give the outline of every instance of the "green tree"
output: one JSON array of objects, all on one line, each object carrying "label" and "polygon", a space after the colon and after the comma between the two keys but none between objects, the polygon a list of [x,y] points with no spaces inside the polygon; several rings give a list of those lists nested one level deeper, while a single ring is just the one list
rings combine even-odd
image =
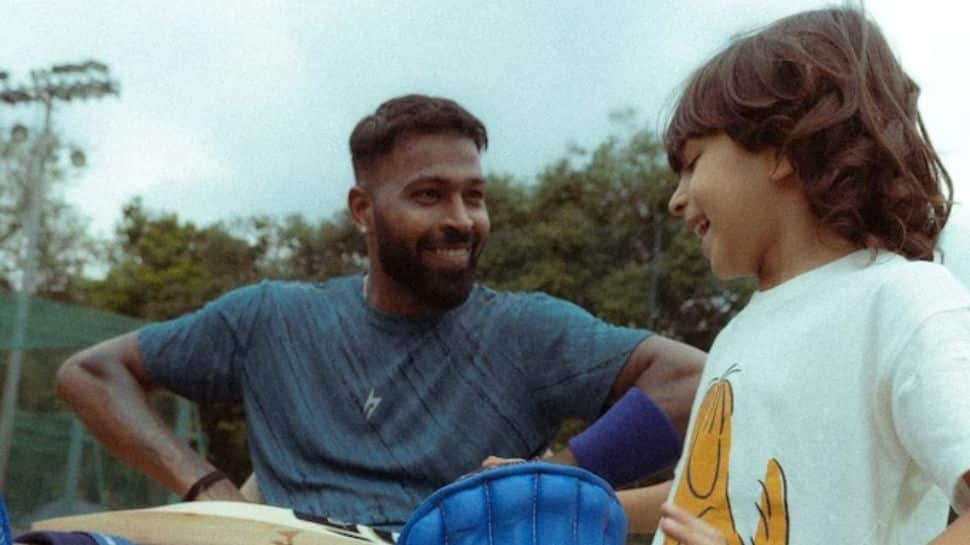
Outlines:
[{"label": "green tree", "polygon": [[[259,280],[267,246],[266,227],[254,220],[256,231],[236,235],[221,222],[201,228],[192,223],[180,221],[176,214],[150,212],[138,198],[123,206],[122,219],[116,230],[116,236],[109,253],[109,270],[102,280],[90,282],[87,287],[88,304],[127,315],[152,320],[170,319],[199,308],[206,302],[233,288]],[[241,407],[229,404],[217,404],[202,408],[203,426],[209,438],[210,458],[239,481],[250,471],[245,438],[245,424]],[[159,395],[153,401],[158,409],[169,416],[175,410],[171,395]]]},{"label": "green tree", "polygon": [[346,211],[336,214],[332,220],[322,220],[314,224],[299,215],[288,216],[281,224],[273,225],[275,244],[274,252],[275,258],[269,264],[268,271],[275,277],[280,278],[319,281],[356,272],[362,271],[366,264],[366,250],[363,239],[350,219],[349,215]]},{"label": "green tree", "polygon": [[89,302],[95,306],[131,316],[152,320],[169,319],[199,308],[207,301],[233,288],[253,281],[260,276],[259,266],[264,250],[260,243],[252,243],[233,234],[221,222],[200,229],[192,222],[183,222],[173,213],[153,213],[145,209],[140,199],[136,198],[122,208],[122,221],[116,229],[116,239],[107,252],[109,268],[105,277],[88,285]]},{"label": "green tree", "polygon": [[480,279],[499,289],[542,291],[570,300],[610,322],[651,329],[707,349],[716,333],[745,300],[751,289],[745,283],[725,284],[714,279],[694,237],[683,231],[680,220],[669,215],[666,204],[676,184],[660,144],[653,132],[630,128],[629,117],[621,118],[628,123],[624,135],[611,137],[591,151],[575,150],[545,169],[533,185],[522,185],[507,177],[490,176],[488,186],[493,233],[481,263]]},{"label": "green tree", "polygon": [[[49,151],[43,163],[43,175],[45,191],[38,236],[37,257],[36,291],[39,295],[62,300],[74,300],[85,267],[97,260],[96,248],[92,238],[87,234],[87,222],[63,197],[61,191],[65,183],[84,168],[84,154],[79,148],[67,144],[55,132],[48,141]],[[40,148],[26,127],[16,125],[8,131],[0,131],[0,289],[11,289],[19,287],[19,280],[26,243],[26,219],[29,190],[36,185],[36,174],[40,159]]]},{"label": "green tree", "polygon": [[[345,213],[313,224],[297,214],[280,221],[263,216],[219,222],[203,227],[179,219],[176,214],[148,211],[139,198],[124,206],[109,254],[109,269],[104,279],[87,285],[88,303],[101,308],[150,320],[170,319],[196,309],[225,292],[266,278],[318,280],[361,270],[365,261],[363,243]],[[203,426],[210,441],[210,454],[213,462],[239,481],[250,472],[242,407],[229,404],[214,404],[201,408]],[[163,410],[170,411],[170,403],[163,395],[159,403]]]}]

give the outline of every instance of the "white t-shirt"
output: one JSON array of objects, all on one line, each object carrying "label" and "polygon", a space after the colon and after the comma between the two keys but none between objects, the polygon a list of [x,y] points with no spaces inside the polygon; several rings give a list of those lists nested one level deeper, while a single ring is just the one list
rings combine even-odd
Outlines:
[{"label": "white t-shirt", "polygon": [[[961,476],[970,469],[970,296],[943,267],[882,252],[871,264],[873,253],[861,251],[796,277],[772,289],[756,293],[747,307],[719,334],[711,350],[694,405],[685,453],[676,471],[673,500],[723,531],[731,544],[752,543],[757,532],[759,545],[818,544],[884,545],[926,543],[946,526],[948,497],[959,512],[970,506],[970,493]],[[659,532],[653,543],[663,542]]]},{"label": "white t-shirt", "polygon": [[941,262],[970,290],[970,211],[964,206],[955,206],[940,238],[939,246],[942,251]]}]

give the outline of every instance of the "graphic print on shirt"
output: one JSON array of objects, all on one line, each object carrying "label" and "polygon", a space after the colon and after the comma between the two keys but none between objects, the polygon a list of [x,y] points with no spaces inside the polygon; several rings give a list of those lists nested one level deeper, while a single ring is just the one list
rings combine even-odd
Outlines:
[{"label": "graphic print on shirt", "polygon": [[[728,493],[729,467],[731,444],[731,422],[734,404],[733,390],[727,376],[741,370],[734,364],[711,383],[699,408],[686,452],[681,477],[674,495],[673,502],[719,530],[730,545],[788,545],[789,518],[785,475],[779,462],[773,458],[768,460],[764,480],[744,485],[761,486],[761,496],[758,506],[759,518],[755,534],[746,542],[737,531]],[[663,545],[674,545],[680,543],[667,536]]]},{"label": "graphic print on shirt", "polygon": [[369,421],[372,415],[376,410],[380,404],[382,400],[382,398],[375,395],[375,391],[372,387],[362,408],[365,415],[365,419]]}]

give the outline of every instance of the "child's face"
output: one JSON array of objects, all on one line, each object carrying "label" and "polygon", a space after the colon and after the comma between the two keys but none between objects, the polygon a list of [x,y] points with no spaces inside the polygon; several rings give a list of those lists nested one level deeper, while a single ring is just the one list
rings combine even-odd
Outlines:
[{"label": "child's face", "polygon": [[780,188],[775,178],[777,161],[774,149],[753,153],[740,147],[723,132],[688,140],[683,150],[683,163],[685,167],[681,172],[678,186],[669,203],[669,210],[674,215],[683,218],[687,230],[696,234],[700,239],[703,252],[716,276],[722,279],[754,275],[761,276],[768,262],[778,258],[782,215],[778,200]]}]

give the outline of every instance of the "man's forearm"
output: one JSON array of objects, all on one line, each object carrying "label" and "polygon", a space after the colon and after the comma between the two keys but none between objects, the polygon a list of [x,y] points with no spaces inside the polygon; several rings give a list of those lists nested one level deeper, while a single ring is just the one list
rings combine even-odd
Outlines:
[{"label": "man's forearm", "polygon": [[[111,454],[177,494],[182,495],[202,476],[212,471],[212,466],[184,442],[175,436],[151,407],[146,394],[132,376],[119,369],[112,370],[75,360],[67,362],[58,374],[57,395],[70,406],[78,417]],[[200,498],[214,499],[213,493],[225,499],[238,499],[238,490],[224,482],[213,484]]]},{"label": "man's forearm", "polygon": [[[647,394],[656,405],[661,408],[683,436],[686,432],[694,398],[706,358],[706,353],[688,345],[658,336],[651,336],[639,347],[636,355],[649,362],[636,377],[634,384]],[[619,398],[620,393],[614,397]]]},{"label": "man's forearm", "polygon": [[666,481],[656,485],[619,491],[616,493],[628,520],[628,532],[641,534],[652,533],[657,530],[660,517],[660,506],[668,496],[671,488],[672,481]]}]

